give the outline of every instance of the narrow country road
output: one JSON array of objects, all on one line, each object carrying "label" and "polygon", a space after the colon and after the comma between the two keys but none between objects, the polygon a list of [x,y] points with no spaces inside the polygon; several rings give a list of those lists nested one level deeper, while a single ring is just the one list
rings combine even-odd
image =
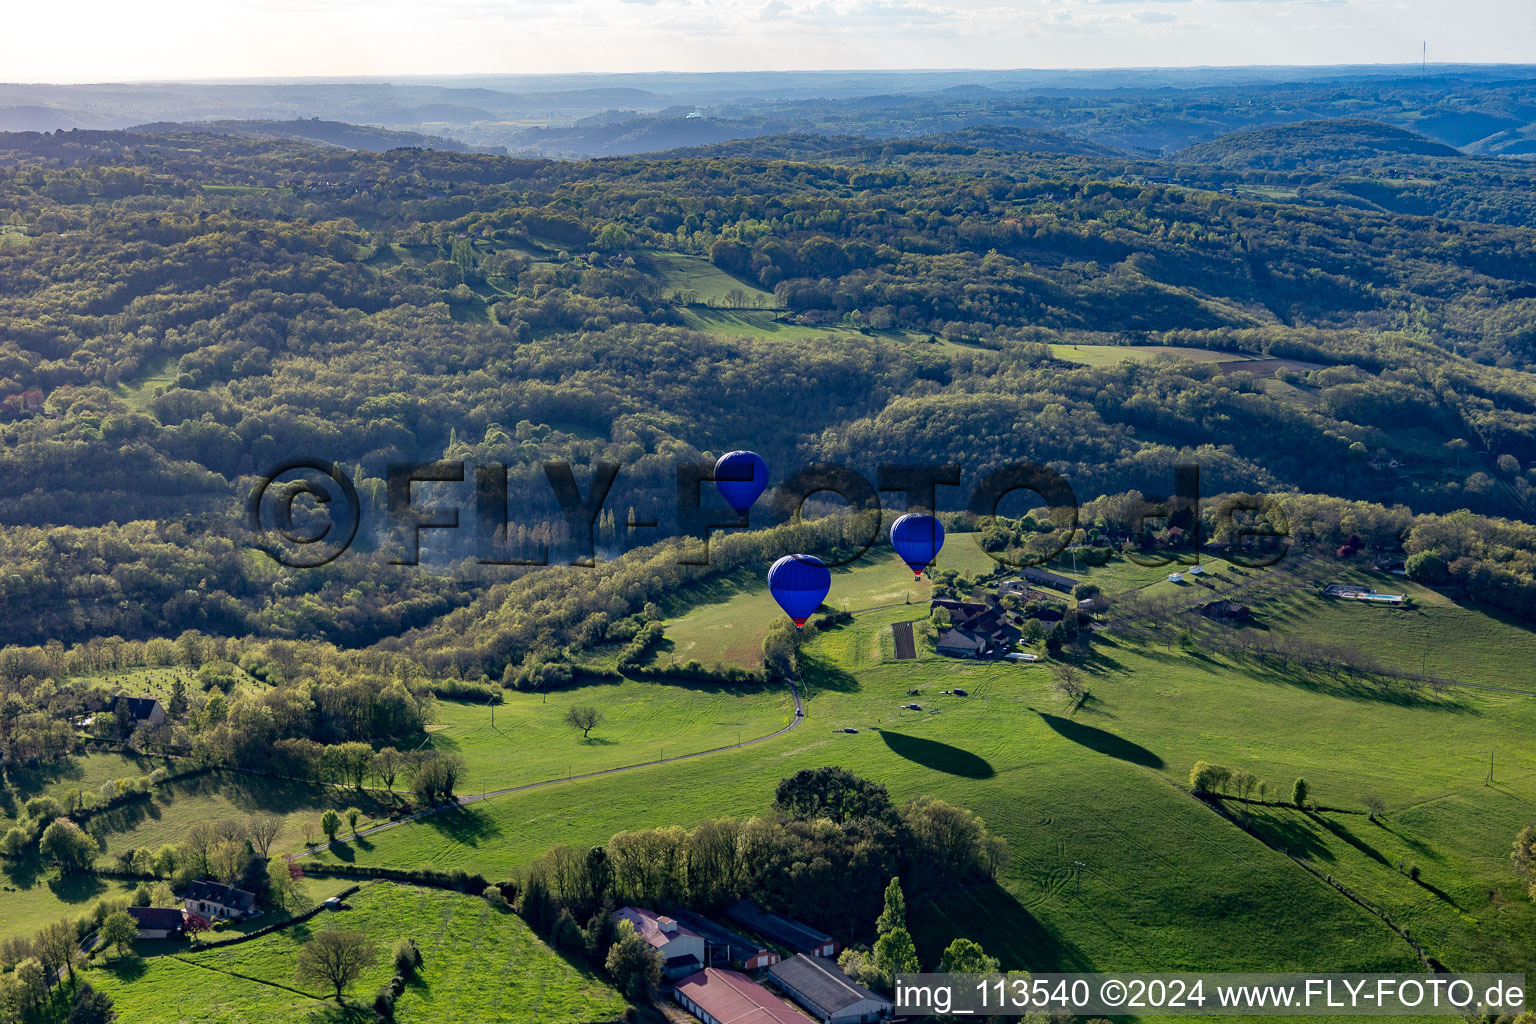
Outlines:
[{"label": "narrow country road", "polygon": [[[422,819],[436,814],[505,795],[537,789],[564,783],[612,775],[642,768],[688,760],[712,754],[743,748],[779,737],[797,728],[804,719],[804,707],[798,685],[792,680],[790,686],[795,706],[794,715],[788,725],[772,733],[735,743],[693,752],[615,767],[534,782],[473,795],[460,796],[453,802],[426,809],[415,814],[360,830],[351,837],[370,836],[397,826]],[[336,843],[326,843],[308,847],[298,852],[284,855],[284,859],[290,862],[328,849]]]}]

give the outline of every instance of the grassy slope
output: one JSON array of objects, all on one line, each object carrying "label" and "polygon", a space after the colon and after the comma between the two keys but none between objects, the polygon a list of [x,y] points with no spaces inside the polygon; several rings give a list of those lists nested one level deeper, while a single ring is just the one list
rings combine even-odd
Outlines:
[{"label": "grassy slope", "polygon": [[1098,345],[1052,344],[1051,348],[1053,357],[1067,361],[1093,366],[1113,366],[1127,360],[1139,362],[1149,361],[1159,355],[1167,355],[1175,358],[1200,362],[1217,362],[1239,360],[1250,358],[1242,354],[1199,348],[1159,345]]},{"label": "grassy slope", "polygon": [[[665,622],[667,640],[657,655],[661,663],[697,660],[707,665],[717,662],[750,666],[761,665],[761,643],[771,624],[783,615],[768,593],[764,571],[713,580],[689,591],[685,601],[674,602],[679,613]],[[834,571],[832,588],[825,603],[831,609],[854,611],[911,603],[914,618],[930,600],[931,587],[928,581],[914,582],[908,569],[889,549],[877,548],[856,563]],[[948,539],[936,566],[974,574],[994,565],[969,535],[957,535]]]},{"label": "grassy slope", "polygon": [[[333,926],[365,931],[384,954],[353,989],[353,1000],[366,1002],[390,974],[386,951],[399,936],[414,937],[424,956],[421,981],[408,987],[396,1004],[396,1019],[402,1022],[581,1022],[613,1019],[622,1014],[626,1004],[609,985],[545,947],[515,914],[459,894],[379,883],[366,886],[348,901],[354,909],[330,915],[243,944],[173,957],[158,957],[127,968],[108,963],[87,973],[88,980],[112,996],[123,1019],[158,1024],[189,1022],[224,1024],[266,1024],[271,1021],[344,1020],[324,992],[294,980],[298,948],[317,929]],[[371,1012],[352,1014],[360,1020],[374,1018]]]},{"label": "grassy slope", "polygon": [[751,282],[731,276],[714,265],[707,258],[678,252],[656,250],[645,252],[645,258],[651,261],[664,288],[667,292],[691,291],[697,294],[698,301],[707,304],[723,304],[729,291],[739,290],[746,294],[750,305],[768,308],[778,305],[773,292],[766,290]]},{"label": "grassy slope", "polygon": [[[685,324],[693,329],[723,337],[739,337],[744,336],[797,341],[831,340],[860,336],[863,332],[856,328],[831,325],[816,326],[780,321],[777,313],[768,310],[711,308],[693,306],[682,309]],[[927,336],[919,333],[894,329],[869,332],[886,339],[927,343]]]},{"label": "grassy slope", "polygon": [[[177,666],[160,666],[109,670],[84,676],[74,677],[73,681],[87,682],[100,689],[108,691],[121,690],[133,696],[155,696],[165,703],[170,702],[174,682],[181,681],[189,697],[204,693],[204,689],[195,670]],[[237,686],[231,696],[254,689],[264,689],[265,685],[242,671],[236,669]]]},{"label": "grassy slope", "polygon": [[[794,712],[788,690],[777,687],[745,694],[730,688],[700,684],[626,680],[615,683],[598,682],[575,686],[543,696],[508,691],[505,704],[495,709],[495,727],[491,725],[491,707],[443,701],[430,740],[432,747],[464,755],[470,766],[463,792],[473,793],[566,776],[573,768],[586,771],[651,760],[666,750],[668,756],[710,748],[773,732],[787,724]],[[579,704],[596,707],[604,718],[587,739],[563,721],[568,707]]]},{"label": "grassy slope", "polygon": [[[52,875],[43,876],[22,866],[20,872],[7,871],[1,883],[7,888],[0,892],[4,913],[0,917],[0,939],[23,935],[31,935],[48,923],[65,918],[73,919],[88,912],[98,899],[128,897],[137,884],[102,878],[59,878]],[[6,861],[7,868],[19,867],[13,862]]]},{"label": "grassy slope", "polygon": [[[368,795],[285,780],[230,773],[215,773],[168,783],[157,788],[153,801],[129,804],[95,816],[91,823],[104,859],[138,847],[156,848],[181,841],[193,823],[231,818],[239,819],[263,812],[280,814],[285,821],[275,845],[279,850],[302,847],[304,823],[317,820],[328,806],[341,810],[354,805],[375,816],[383,817],[383,806]],[[29,933],[50,920],[81,915],[101,896],[120,893],[121,888],[111,881],[60,880],[54,871],[30,860],[0,860],[0,885],[11,886],[14,891],[0,893],[6,912],[0,916],[0,937]],[[82,759],[88,774],[102,773],[104,778],[131,773],[116,772],[122,761],[119,755],[96,754]]]},{"label": "grassy slope", "polygon": [[[1331,950],[1329,965],[1385,961],[1407,955],[1406,945],[1299,869],[1173,787],[1200,757],[1255,771],[1278,793],[1303,774],[1324,804],[1359,808],[1363,793],[1378,792],[1390,807],[1381,826],[1356,813],[1306,818],[1271,808],[1268,840],[1356,887],[1453,967],[1502,968],[1535,962],[1536,913],[1507,867],[1512,833],[1536,816],[1536,765],[1528,751],[1536,700],[1468,690],[1408,697],[1377,692],[1332,678],[1279,674],[1172,649],[1108,639],[1096,649],[1089,706],[1070,718],[1050,691],[1044,668],[956,663],[927,654],[911,664],[890,662],[889,623],[921,612],[900,605],[860,615],[855,623],[812,640],[807,721],[792,735],[746,751],[524,794],[378,836],[360,858],[371,863],[457,865],[504,874],[556,841],[595,842],[624,827],[761,812],[778,778],[801,766],[836,763],[881,779],[901,798],[928,791],[973,808],[1011,841],[1017,858],[999,893],[984,902],[1011,908],[989,927],[997,945],[1016,965],[1154,965],[1317,964],[1315,950]],[[1324,564],[1334,577],[1372,578],[1414,591],[1418,608],[1402,612],[1327,600],[1300,578],[1261,607],[1261,625],[1337,642],[1367,637],[1383,659],[1409,629],[1420,631],[1446,667],[1462,678],[1517,680],[1536,640],[1529,631],[1389,576]],[[766,596],[744,587],[725,602],[702,605],[669,624],[669,632],[728,605],[739,622],[772,612]],[[1114,563],[1085,576],[1173,592],[1160,571]],[[926,948],[973,915],[962,901],[924,914]],[[924,689],[924,715],[898,710],[911,686]],[[1082,903],[1068,893],[1076,859],[1085,862]],[[850,587],[882,570],[872,564],[845,574]],[[1488,749],[1497,750],[1496,785],[1484,786]],[[1399,860],[1422,867],[1422,886],[1397,870]],[[974,695],[960,702],[936,693],[957,683]],[[1245,581],[1220,565],[1219,588]],[[856,737],[830,733],[846,724],[862,729]],[[1255,947],[1247,928],[1272,936]],[[627,797],[644,792],[643,810]]]},{"label": "grassy slope", "polygon": [[[8,773],[7,781],[19,804],[34,796],[45,794],[60,797],[66,790],[97,791],[104,783],[120,778],[130,778],[149,774],[160,768],[175,765],[169,759],[106,751],[93,751],[60,763]],[[10,820],[8,816],[0,814],[0,823]]]},{"label": "grassy slope", "polygon": [[[1189,724],[1154,682],[1171,668],[1147,656],[1118,653],[1136,675],[1094,683],[1097,713],[1091,720],[1065,720],[1040,668],[953,663],[928,656],[915,663],[887,664],[881,654],[880,634],[905,608],[863,615],[859,624],[817,638],[808,678],[811,694],[807,724],[784,739],[748,751],[518,795],[436,822],[430,820],[379,835],[358,859],[376,863],[459,865],[492,873],[507,872],[555,841],[594,842],[623,827],[666,822],[691,823],[713,814],[761,812],[778,778],[801,766],[835,762],[882,780],[901,798],[928,791],[973,808],[1011,841],[1016,858],[1000,893],[989,896],[998,953],[1017,966],[1317,966],[1316,950],[1330,950],[1329,965],[1407,968],[1412,954],[1384,927],[1169,784],[1197,755],[1225,756],[1211,723],[1169,745]],[[1284,705],[1309,702],[1364,718],[1376,708],[1254,679],[1253,689]],[[925,694],[932,714],[898,710],[908,687],[935,688],[960,682],[976,696],[965,701]],[[944,911],[922,915],[924,949],[934,950],[964,916],[948,903]],[[1227,683],[1212,682],[1198,665],[1172,671],[1181,686],[1202,688],[1205,701],[1217,699],[1241,674],[1227,671]],[[1312,750],[1305,759],[1326,796],[1329,778]],[[1084,860],[1081,899],[1075,895],[1075,860]],[[1147,738],[1115,738],[1132,721]],[[833,735],[831,726],[857,725],[860,735]],[[1292,771],[1294,757],[1288,752],[1273,774]],[[644,793],[643,811],[626,795]],[[1296,892],[1310,896],[1298,910]]]}]

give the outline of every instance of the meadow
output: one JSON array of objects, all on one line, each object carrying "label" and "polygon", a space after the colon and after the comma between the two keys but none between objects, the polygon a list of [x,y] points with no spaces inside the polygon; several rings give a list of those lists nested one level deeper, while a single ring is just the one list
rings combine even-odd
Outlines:
[{"label": "meadow", "polygon": [[[7,774],[8,786],[18,804],[35,796],[46,795],[61,798],[67,790],[99,791],[103,784],[121,778],[132,778],[149,774],[158,769],[175,766],[170,759],[124,751],[95,749],[65,761],[13,771]],[[12,821],[16,817],[0,807],[0,822]]]},{"label": "meadow", "polygon": [[[174,685],[178,680],[182,683],[189,697],[205,690],[196,671],[180,666],[152,666],[105,670],[85,676],[74,677],[75,680],[89,682],[92,686],[109,691],[120,690],[133,696],[154,696],[166,704],[171,700]],[[242,670],[235,668],[237,682],[234,693],[263,685]]]},{"label": "meadow", "polygon": [[[1035,968],[1416,969],[1418,957],[1378,916],[1341,896],[1319,876],[1336,876],[1453,969],[1519,969],[1532,963],[1536,912],[1508,865],[1514,831],[1536,817],[1536,765],[1527,740],[1536,724],[1536,698],[1461,688],[1411,692],[1298,671],[1277,671],[1189,649],[1101,633],[1085,668],[1089,698],[1076,709],[1054,692],[1047,666],[952,661],[921,650],[917,661],[893,661],[890,624],[922,617],[923,606],[898,604],[856,614],[853,623],[809,637],[804,676],[807,716],[799,730],[751,748],[508,796],[376,834],[367,848],[342,853],[362,863],[455,867],[505,876],[555,842],[597,843],[620,829],[762,813],[778,780],[802,767],[836,763],[884,783],[899,800],[928,792],[974,810],[1009,840],[1015,858],[995,889],[969,893],[914,911],[920,948],[931,957],[955,934],[975,934],[1007,966]],[[1423,598],[1445,660],[1499,674],[1531,637],[1495,616]],[[1294,778],[1306,777],[1319,804],[1342,812],[1230,805],[1258,824],[1248,833],[1186,791],[1189,769],[1202,758],[1263,777],[1271,799],[1287,798]],[[1381,638],[1398,612],[1324,599],[1305,585],[1274,597],[1274,629],[1290,629],[1286,616],[1317,634]],[[713,599],[668,622],[670,636],[694,614],[749,614],[757,605],[746,587],[723,603]],[[1363,813],[1366,794],[1381,796],[1388,810],[1377,823]],[[1507,636],[1515,654],[1488,650],[1494,635]],[[1497,750],[1494,784],[1486,784],[1488,750]],[[876,570],[870,565],[846,573],[850,586]],[[944,696],[958,684],[970,697]],[[899,708],[915,698],[922,713]]]},{"label": "meadow", "polygon": [[[720,663],[753,667],[762,664],[761,645],[771,624],[782,614],[768,592],[765,572],[751,571],[712,579],[671,600],[668,610],[673,613],[664,622],[666,637],[655,658],[663,664],[696,660],[706,665]],[[907,566],[886,547],[877,547],[856,562],[834,570],[831,590],[823,606],[829,610],[855,612],[895,606],[911,607],[916,618],[926,611],[933,590],[927,578],[915,582]],[[936,567],[975,576],[996,566],[969,534],[957,534],[948,540],[936,561]]]},{"label": "meadow", "polygon": [[1050,348],[1054,358],[1090,366],[1114,366],[1124,361],[1145,362],[1161,356],[1199,362],[1220,362],[1250,359],[1246,354],[1192,347],[1156,345],[1051,344]]},{"label": "meadow", "polygon": [[745,295],[747,304],[756,308],[779,308],[773,292],[762,288],[755,283],[732,276],[712,263],[708,258],[674,251],[650,250],[643,255],[669,295],[691,293],[692,301],[711,306],[727,304],[729,293],[738,291]]},{"label": "meadow", "polygon": [[[464,756],[469,767],[461,793],[472,794],[708,749],[771,733],[787,725],[794,713],[793,701],[786,687],[733,687],[684,681],[623,679],[618,681],[593,680],[542,695],[508,690],[500,706],[442,701],[426,745]],[[602,718],[587,738],[565,721],[567,710],[576,705],[595,707]]]},{"label": "meadow", "polygon": [[[131,802],[93,816],[89,825],[103,860],[139,848],[155,849],[182,841],[193,824],[227,819],[244,820],[259,812],[280,815],[283,823],[273,848],[287,850],[305,846],[305,825],[316,824],[328,807],[341,812],[354,805],[364,812],[360,828],[385,818],[390,801],[379,794],[232,772],[213,772],[158,785],[151,800]],[[0,918],[0,938],[33,932],[41,925],[56,919],[80,916],[103,896],[124,894],[132,888],[105,878],[60,878],[56,870],[31,858],[0,860],[0,884],[11,888],[3,894],[7,914]],[[118,754],[97,754],[78,759],[83,774],[114,778],[119,768],[133,766],[135,759]],[[61,782],[55,781],[47,790],[57,793]]]},{"label": "meadow", "polygon": [[913,331],[862,329],[832,324],[812,326],[778,319],[781,314],[769,309],[689,306],[681,309],[684,323],[692,329],[720,337],[753,337],[784,341],[831,341],[868,335],[895,340],[927,344],[929,336]]},{"label": "meadow", "polygon": [[[413,938],[424,956],[419,979],[408,985],[396,1003],[395,1019],[402,1022],[425,1021],[469,1024],[490,1019],[534,1022],[543,1020],[604,1021],[619,1018],[627,1005],[618,993],[584,966],[570,963],[545,946],[513,912],[461,894],[381,882],[366,885],[346,901],[350,909],[329,913],[248,942],[211,950],[126,962],[106,958],[85,973],[86,981],[110,994],[123,1021],[152,1020],[165,1023],[267,1024],[271,1021],[313,1021],[374,1020],[373,1012],[363,1008],[392,973],[387,951],[399,937]],[[362,931],[380,948],[380,959],[352,989],[345,1010],[325,992],[301,984],[294,975],[298,950],[317,930],[331,927]]]}]

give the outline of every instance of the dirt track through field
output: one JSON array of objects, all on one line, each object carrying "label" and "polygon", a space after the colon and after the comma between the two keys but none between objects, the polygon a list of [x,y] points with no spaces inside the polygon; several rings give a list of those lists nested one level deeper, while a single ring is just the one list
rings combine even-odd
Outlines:
[{"label": "dirt track through field", "polygon": [[896,660],[911,660],[916,658],[914,636],[911,622],[900,622],[892,624],[892,629],[895,641]]}]

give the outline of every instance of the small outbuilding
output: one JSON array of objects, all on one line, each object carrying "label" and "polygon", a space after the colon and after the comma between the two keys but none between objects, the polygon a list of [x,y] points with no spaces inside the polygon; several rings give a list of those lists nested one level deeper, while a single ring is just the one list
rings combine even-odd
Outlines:
[{"label": "small outbuilding", "polygon": [[137,928],[138,939],[173,939],[183,937],[185,931],[183,911],[177,908],[129,907],[125,910],[134,921]]},{"label": "small outbuilding", "polygon": [[1248,621],[1251,617],[1251,611],[1248,607],[1226,599],[1221,599],[1201,605],[1199,611],[1204,617],[1220,621],[1239,622]]}]

